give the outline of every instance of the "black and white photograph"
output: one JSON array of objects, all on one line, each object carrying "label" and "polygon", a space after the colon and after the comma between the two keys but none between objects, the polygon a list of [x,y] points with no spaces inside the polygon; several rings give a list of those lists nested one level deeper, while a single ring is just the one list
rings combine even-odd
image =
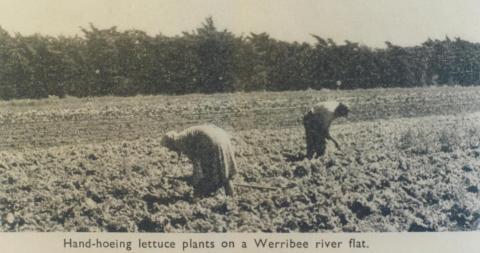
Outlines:
[{"label": "black and white photograph", "polygon": [[345,0],[204,0],[81,0],[0,0],[0,232],[249,233],[472,232],[480,229],[480,1],[398,0],[349,1]]}]

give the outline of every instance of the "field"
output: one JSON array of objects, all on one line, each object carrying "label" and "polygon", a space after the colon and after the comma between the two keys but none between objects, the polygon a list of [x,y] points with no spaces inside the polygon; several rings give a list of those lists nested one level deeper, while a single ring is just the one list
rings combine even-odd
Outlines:
[{"label": "field", "polygon": [[[331,231],[335,232],[432,231],[480,231],[480,88],[464,87],[434,87],[430,88],[335,91],[266,92],[210,95],[113,97],[5,101],[0,103],[0,231],[102,231],[155,232],[304,232]],[[186,182],[170,178],[190,175],[192,167],[188,161],[160,146],[160,137],[167,131],[207,122],[221,126],[233,135],[239,172],[233,182],[274,187],[279,190],[265,190],[237,187],[235,198],[226,198],[221,189],[216,195],[196,201],[192,200],[192,189]],[[330,142],[325,157],[311,160],[299,159],[305,152],[304,131],[300,121],[305,108],[317,102],[333,99],[350,104],[351,112],[348,118],[339,120],[332,127],[331,132],[343,149],[337,151]]]}]

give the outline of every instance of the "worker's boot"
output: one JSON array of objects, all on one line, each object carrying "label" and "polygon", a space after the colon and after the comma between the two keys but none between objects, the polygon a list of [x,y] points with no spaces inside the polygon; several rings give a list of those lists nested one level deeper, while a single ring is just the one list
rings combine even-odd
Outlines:
[{"label": "worker's boot", "polygon": [[227,181],[224,187],[225,191],[225,194],[228,196],[234,196],[234,194],[233,185],[231,181],[229,179],[228,183]]}]

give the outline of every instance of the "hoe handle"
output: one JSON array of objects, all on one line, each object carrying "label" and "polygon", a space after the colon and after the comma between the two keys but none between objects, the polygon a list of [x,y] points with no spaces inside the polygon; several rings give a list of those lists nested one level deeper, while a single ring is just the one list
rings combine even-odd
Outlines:
[{"label": "hoe handle", "polygon": [[[270,187],[257,185],[253,185],[240,183],[234,183],[232,184],[239,187],[250,188],[258,189],[271,190],[278,190],[281,188],[274,187]],[[176,180],[185,181],[189,182],[190,177],[186,176],[177,177],[171,176],[163,176],[163,177]]]},{"label": "hoe handle", "polygon": [[253,185],[238,183],[232,183],[236,186],[248,188],[262,189],[271,190],[277,190],[281,188],[272,187],[262,186],[257,185]]}]

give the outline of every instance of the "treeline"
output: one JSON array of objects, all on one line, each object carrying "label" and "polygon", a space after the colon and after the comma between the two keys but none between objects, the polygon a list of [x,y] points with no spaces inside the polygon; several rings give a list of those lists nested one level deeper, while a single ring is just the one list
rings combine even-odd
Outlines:
[{"label": "treeline", "polygon": [[177,94],[267,90],[272,91],[331,88],[348,89],[382,87],[405,87],[442,84],[476,85],[480,83],[480,44],[459,39],[429,40],[418,46],[402,47],[386,42],[386,48],[376,49],[348,41],[340,45],[331,40],[312,35],[317,40],[314,44],[278,41],[265,33],[237,36],[226,30],[217,30],[211,17],[207,18],[201,26],[194,31],[171,37],[159,35],[153,37],[140,30],[119,31],[114,27],[107,29],[98,29],[92,25],[87,29],[82,29],[83,36],[67,37],[55,37],[36,34],[31,36],[11,35],[0,27],[0,99],[25,98],[42,98],[51,95],[62,97],[68,95],[81,97],[88,96],[151,94]]}]

